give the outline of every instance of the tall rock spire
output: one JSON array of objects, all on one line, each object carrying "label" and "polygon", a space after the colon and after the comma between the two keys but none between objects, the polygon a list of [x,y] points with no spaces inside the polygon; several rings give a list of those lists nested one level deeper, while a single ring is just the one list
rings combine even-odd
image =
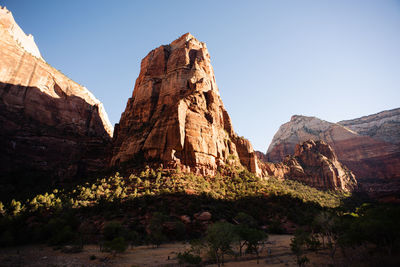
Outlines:
[{"label": "tall rock spire", "polygon": [[114,135],[114,148],[111,165],[115,165],[144,156],[147,160],[152,159],[168,164],[179,165],[187,171],[204,174],[214,174],[218,167],[224,165],[229,158],[236,158],[252,172],[258,173],[257,159],[249,141],[238,137],[234,132],[230,118],[221,100],[210,61],[210,56],[205,43],[199,41],[187,32],[169,45],[163,45],[151,51],[141,62],[141,70],[136,82],[132,96],[128,101],[126,108],[121,117],[120,122],[116,125]]}]

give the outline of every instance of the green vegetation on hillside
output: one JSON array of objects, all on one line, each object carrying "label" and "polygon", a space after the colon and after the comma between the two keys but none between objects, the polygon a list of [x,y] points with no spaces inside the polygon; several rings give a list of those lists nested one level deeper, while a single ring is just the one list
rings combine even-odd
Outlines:
[{"label": "green vegetation on hillside", "polygon": [[55,189],[51,192],[37,195],[31,199],[22,202],[13,200],[6,206],[0,202],[0,213],[7,212],[8,215],[17,215],[22,212],[55,211],[62,209],[92,207],[107,202],[124,202],[141,197],[180,193],[192,195],[203,195],[213,199],[217,199],[233,201],[247,197],[288,197],[321,206],[333,208],[339,206],[342,200],[346,195],[342,193],[321,191],[292,180],[262,179],[255,176],[245,170],[235,173],[230,176],[223,176],[219,174],[214,177],[206,177],[183,173],[178,170],[170,171],[155,170],[147,168],[138,175],[132,174],[127,177],[123,177],[118,173],[111,177],[98,179],[91,183],[87,182],[68,191],[61,189]]},{"label": "green vegetation on hillside", "polygon": [[[5,246],[30,243],[44,242],[56,246],[71,244],[79,248],[85,243],[97,243],[105,250],[115,253],[123,252],[129,245],[151,244],[157,246],[167,241],[206,238],[208,224],[223,221],[235,225],[234,238],[230,240],[249,253],[256,252],[261,238],[265,239],[266,233],[289,233],[300,228],[302,234],[297,234],[293,242],[293,250],[298,257],[299,265],[308,260],[302,256],[303,250],[329,248],[334,256],[338,248],[356,247],[361,245],[376,246],[380,252],[393,255],[399,248],[400,219],[399,208],[390,205],[378,206],[372,203],[360,206],[361,202],[353,201],[350,195],[340,192],[321,191],[294,181],[258,178],[243,169],[229,170],[214,177],[206,177],[183,173],[178,170],[155,170],[146,168],[141,172],[123,176],[119,174],[78,185],[68,189],[54,189],[50,192],[37,195],[24,201],[13,200],[8,203],[0,203],[0,245]],[[225,253],[229,253],[229,246],[218,250],[209,243],[208,247],[214,254],[215,260],[220,261]],[[198,261],[198,257],[189,253],[180,256],[183,260]],[[205,223],[198,217],[205,211],[209,213],[211,218],[205,219],[210,223]]]},{"label": "green vegetation on hillside", "polygon": [[[69,190],[55,189],[50,192],[22,201],[13,200],[9,203],[0,203],[0,212],[2,216],[0,226],[5,236],[2,244],[16,244],[28,242],[46,241],[53,244],[62,243],[64,239],[79,239],[76,235],[79,224],[75,222],[77,216],[88,220],[94,216],[102,216],[101,220],[107,220],[111,218],[125,218],[128,211],[133,218],[156,212],[160,212],[166,215],[165,221],[173,224],[175,228],[181,228],[179,235],[186,237],[201,235],[202,229],[185,229],[177,215],[191,215],[208,209],[213,215],[213,220],[226,219],[231,220],[239,211],[244,211],[250,214],[262,224],[268,224],[271,231],[282,232],[280,225],[282,221],[291,221],[302,224],[309,221],[310,214],[316,213],[320,209],[337,207],[345,196],[338,193],[320,191],[294,181],[279,181],[272,178],[267,180],[258,178],[246,171],[241,169],[223,175],[219,174],[214,177],[206,177],[183,173],[178,170],[154,170],[146,167],[143,171],[123,177],[117,173],[110,177],[98,179],[91,183],[87,182],[81,185],[77,185]],[[156,229],[148,236],[144,233],[142,224],[132,228],[137,232],[143,242],[152,240],[156,245],[170,238],[162,233],[162,229]],[[53,231],[54,219],[61,226],[56,229],[62,229],[61,237],[49,241],[48,236],[58,236]],[[22,229],[29,229],[29,233],[23,233]],[[177,237],[176,233],[168,236]],[[146,224],[152,224],[150,219]]]}]

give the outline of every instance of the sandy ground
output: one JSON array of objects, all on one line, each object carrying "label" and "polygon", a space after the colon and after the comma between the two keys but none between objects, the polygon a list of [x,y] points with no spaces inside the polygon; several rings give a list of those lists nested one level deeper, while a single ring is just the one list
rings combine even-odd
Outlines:
[{"label": "sandy ground", "polygon": [[[190,245],[179,243],[163,244],[158,248],[147,246],[134,247],[133,249],[129,248],[125,253],[113,257],[110,253],[100,252],[99,247],[94,245],[85,246],[83,252],[71,254],[64,253],[60,251],[44,245],[26,246],[0,249],[0,266],[124,266],[136,266],[140,267],[153,266],[179,266],[176,256],[179,252],[183,252],[191,247]],[[255,255],[247,255],[235,262],[233,257],[227,257],[225,267],[264,266],[296,266],[295,257],[290,250],[290,243],[291,235],[270,235],[267,244],[265,244],[260,256],[260,264],[257,265]],[[307,266],[326,266],[331,263],[326,253],[321,252],[318,254],[312,253],[306,254],[310,259],[310,264]],[[90,260],[91,255],[95,255],[96,259]],[[217,265],[208,265],[212,267]]]}]

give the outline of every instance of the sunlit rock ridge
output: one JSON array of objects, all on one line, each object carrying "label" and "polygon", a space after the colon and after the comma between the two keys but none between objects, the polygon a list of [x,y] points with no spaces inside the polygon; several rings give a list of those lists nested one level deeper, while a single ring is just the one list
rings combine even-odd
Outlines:
[{"label": "sunlit rock ridge", "polygon": [[241,164],[254,173],[259,173],[256,156],[249,141],[238,137],[235,133],[229,116],[223,105],[216,82],[210,60],[210,56],[205,43],[199,41],[189,33],[183,35],[168,45],[161,46],[153,50],[142,60],[140,73],[135,85],[132,96],[129,100],[119,122],[115,127],[114,140],[114,147],[111,165],[117,165],[121,163],[143,157],[147,160],[153,160],[161,162],[167,166],[180,166],[183,170],[201,174],[215,174],[219,166],[225,165],[228,160],[239,160]]},{"label": "sunlit rock ridge", "polygon": [[5,7],[0,7],[0,19],[3,29],[7,30],[7,31],[13,38],[21,48],[22,48],[27,52],[36,57],[44,61],[36,44],[34,38],[31,34],[27,35],[24,32],[15,21],[11,12]]},{"label": "sunlit rock ridge", "polygon": [[379,113],[351,120],[346,120],[338,122],[338,124],[342,125],[354,131],[361,135],[367,136],[390,143],[395,144],[400,144],[400,108],[395,109],[379,112]]},{"label": "sunlit rock ridge", "polygon": [[104,109],[103,105],[89,90],[70,79],[44,61],[31,37],[26,37],[14,20],[11,12],[1,7],[0,13],[0,131],[2,152],[0,156],[0,167],[2,176],[10,175],[17,176],[30,175],[36,171],[46,173],[40,177],[54,177],[65,179],[83,175],[104,168],[107,164],[107,158],[105,152],[105,147],[111,140],[113,128]]},{"label": "sunlit rock ridge", "polygon": [[400,141],[399,134],[400,109],[396,109],[352,120],[344,121],[337,123],[332,123],[313,117],[302,116],[298,115],[292,116],[291,120],[281,126],[275,135],[267,151],[267,160],[274,162],[282,161],[286,155],[292,155],[297,144],[309,140],[323,140],[331,146],[337,155],[339,161],[345,164],[349,169],[353,171],[357,179],[372,178],[400,178],[400,150],[398,145]]},{"label": "sunlit rock ridge", "polygon": [[339,190],[349,192],[357,188],[357,181],[353,173],[337,159],[337,156],[330,146],[323,141],[316,141],[308,140],[295,146],[295,150],[293,154],[285,157],[281,163],[275,163],[265,162],[262,166],[263,171],[269,175],[281,179],[288,179],[297,180],[310,186],[325,190]]}]

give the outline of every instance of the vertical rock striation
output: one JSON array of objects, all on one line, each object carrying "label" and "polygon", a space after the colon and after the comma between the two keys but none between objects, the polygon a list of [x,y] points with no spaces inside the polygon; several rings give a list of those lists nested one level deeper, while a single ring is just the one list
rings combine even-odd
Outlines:
[{"label": "vertical rock striation", "polygon": [[36,172],[42,173],[37,179],[65,179],[84,175],[107,166],[105,147],[110,143],[113,130],[101,102],[94,97],[86,88],[73,81],[46,63],[42,58],[36,45],[33,41],[33,37],[26,36],[15,22],[10,11],[4,8],[0,8],[0,144],[1,148],[0,159],[0,172],[3,183],[9,177],[13,183],[25,176],[31,176]]},{"label": "vertical rock striation", "polygon": [[364,179],[377,178],[390,179],[395,178],[400,178],[400,153],[397,129],[399,124],[400,119],[399,109],[396,110],[384,112],[350,121],[345,121],[338,123],[332,123],[313,117],[294,115],[289,122],[283,124],[275,135],[268,149],[267,156],[267,161],[277,162],[282,161],[286,156],[294,153],[296,145],[307,140],[321,140],[327,143],[332,147],[340,161],[353,171],[359,181]]},{"label": "vertical rock striation", "polygon": [[296,180],[317,188],[327,190],[334,190],[351,191],[357,186],[357,182],[353,173],[340,163],[332,149],[329,145],[322,141],[314,141],[310,140],[296,145],[294,155],[292,156],[286,156],[282,163],[264,163],[263,170],[269,175],[282,179],[291,179]]},{"label": "vertical rock striation", "polygon": [[116,125],[113,143],[114,147],[111,165],[115,165],[132,160],[137,160],[143,157],[147,160],[154,160],[170,166],[180,165],[184,170],[197,173],[213,175],[219,166],[223,166],[228,158],[236,158],[251,171],[255,173],[259,172],[256,156],[249,141],[238,137],[234,132],[230,118],[221,100],[206,44],[197,40],[188,32],[168,45],[160,46],[149,53],[141,62],[141,70],[136,82],[132,96],[128,101],[126,108],[121,117],[120,122]]}]

